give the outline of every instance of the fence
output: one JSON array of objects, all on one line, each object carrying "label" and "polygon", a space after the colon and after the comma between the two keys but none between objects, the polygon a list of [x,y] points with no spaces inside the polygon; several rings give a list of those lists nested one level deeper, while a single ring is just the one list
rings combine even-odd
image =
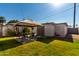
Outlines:
[{"label": "fence", "polygon": [[79,32],[78,28],[73,29],[75,28],[68,28],[68,34],[79,34]]}]

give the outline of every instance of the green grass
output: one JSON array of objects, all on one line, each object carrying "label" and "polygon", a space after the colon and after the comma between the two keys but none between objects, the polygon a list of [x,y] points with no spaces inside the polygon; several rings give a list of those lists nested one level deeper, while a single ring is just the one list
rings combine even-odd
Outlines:
[{"label": "green grass", "polygon": [[22,45],[16,41],[17,40],[10,38],[12,39],[8,38],[10,39],[1,39],[0,44],[4,45],[2,46],[4,47],[0,47],[0,49],[3,49],[1,50],[0,51],[0,55],[3,56],[79,56],[79,42],[72,42],[62,41],[61,39],[57,38],[46,38],[39,40],[27,43],[26,43]]},{"label": "green grass", "polygon": [[0,51],[2,51],[16,47],[20,45],[22,45],[16,41],[15,38],[16,37],[8,37],[6,38],[0,38]]},{"label": "green grass", "polygon": [[10,40],[11,38],[11,40],[16,38],[14,37],[6,37],[4,38],[0,38],[0,41]]},{"label": "green grass", "polygon": [[4,51],[4,53],[2,52],[1,51],[0,55],[4,55],[8,56],[6,55],[10,56],[8,55],[13,56],[19,56],[17,55],[22,56],[29,56],[27,55],[32,56],[36,56],[37,55],[41,56],[42,55],[43,56],[49,54],[47,53],[48,51],[47,47],[45,43],[40,43],[42,42],[34,41],[36,42],[32,42],[27,44],[21,45],[17,47],[10,49]]},{"label": "green grass", "polygon": [[54,55],[63,56],[73,56],[77,55],[75,56],[79,55],[79,43],[73,43],[62,41],[56,40],[54,41],[49,43],[49,47],[52,47],[48,49],[52,52],[51,53],[50,55]]}]

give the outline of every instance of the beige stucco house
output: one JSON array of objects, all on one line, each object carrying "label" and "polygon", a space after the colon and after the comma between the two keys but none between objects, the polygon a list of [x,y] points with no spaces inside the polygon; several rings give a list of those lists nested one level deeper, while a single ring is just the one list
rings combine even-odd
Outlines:
[{"label": "beige stucco house", "polygon": [[[18,26],[20,27],[16,27],[15,28],[15,23],[11,23],[9,24],[5,24],[3,25],[2,36],[7,36],[6,33],[7,30],[9,29],[15,31],[13,30],[17,30],[15,29],[18,28],[19,33],[21,30],[22,32],[22,27]],[[1,30],[1,29],[0,28],[0,30]]]},{"label": "beige stucco house", "polygon": [[8,29],[19,32],[22,32],[23,28],[26,27],[30,27],[32,29],[34,27],[42,25],[33,21],[29,20],[25,19],[27,20],[25,20],[15,23],[3,24],[3,29],[1,33],[1,26],[0,29],[0,33],[1,35],[0,36],[7,36],[6,33],[6,32]]}]

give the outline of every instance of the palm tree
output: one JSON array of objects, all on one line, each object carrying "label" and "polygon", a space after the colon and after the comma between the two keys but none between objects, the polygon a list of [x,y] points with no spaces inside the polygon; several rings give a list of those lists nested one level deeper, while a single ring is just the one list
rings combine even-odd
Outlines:
[{"label": "palm tree", "polygon": [[0,17],[0,25],[1,29],[0,36],[2,36],[3,32],[2,34],[3,30],[3,23],[6,22],[5,17],[1,16]]}]

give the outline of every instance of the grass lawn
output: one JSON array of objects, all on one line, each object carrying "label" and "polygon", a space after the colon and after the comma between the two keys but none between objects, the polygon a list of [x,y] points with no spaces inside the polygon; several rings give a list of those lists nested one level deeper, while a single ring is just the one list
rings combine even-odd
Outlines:
[{"label": "grass lawn", "polygon": [[9,38],[3,38],[5,39],[1,38],[0,39],[0,55],[3,56],[77,56],[78,55],[79,57],[79,43],[77,42],[72,42],[62,41],[61,39],[57,38],[46,38],[37,40],[37,41],[26,43],[22,45],[16,41],[13,37]]},{"label": "grass lawn", "polygon": [[5,38],[0,38],[0,51],[2,51],[13,48],[14,47],[21,45],[21,44],[16,41],[15,38],[16,37],[7,37]]}]

